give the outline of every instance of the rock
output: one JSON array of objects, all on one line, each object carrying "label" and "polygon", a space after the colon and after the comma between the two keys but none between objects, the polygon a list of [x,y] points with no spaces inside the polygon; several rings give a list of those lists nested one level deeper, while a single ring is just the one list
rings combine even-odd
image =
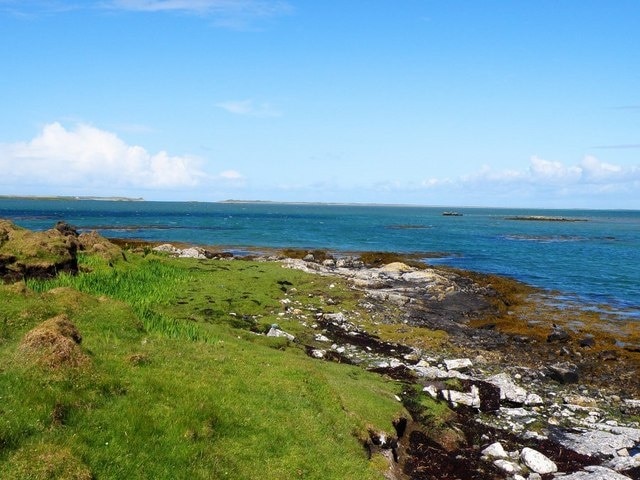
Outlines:
[{"label": "rock", "polygon": [[640,455],[632,456],[623,456],[615,457],[607,462],[605,466],[619,472],[634,469],[640,469]]},{"label": "rock", "polygon": [[638,429],[608,426],[601,424],[595,424],[592,430],[587,430],[580,432],[552,431],[550,437],[563,446],[577,453],[590,456],[597,456],[612,457],[616,456],[618,451],[624,448],[629,449],[634,448],[640,440],[640,430]]},{"label": "rock", "polygon": [[630,477],[618,473],[608,468],[599,466],[586,466],[583,471],[577,472],[561,477],[564,480],[630,480]]},{"label": "rock", "polygon": [[311,356],[314,358],[321,359],[325,357],[327,351],[318,349],[313,349],[311,352]]},{"label": "rock", "polygon": [[314,337],[315,341],[322,342],[330,342],[331,340],[327,337],[324,335],[320,334],[316,334]]},{"label": "rock", "polygon": [[488,457],[498,459],[505,459],[509,457],[507,453],[500,442],[496,442],[483,449],[481,452],[482,455]]},{"label": "rock", "polygon": [[522,471],[522,468],[517,464],[513,462],[506,460],[502,459],[498,459],[493,462],[496,467],[508,474],[516,474]]},{"label": "rock", "polygon": [[445,365],[448,371],[455,370],[463,370],[468,368],[472,366],[473,364],[471,360],[467,358],[460,359],[444,360]]},{"label": "rock", "polygon": [[579,342],[580,347],[585,348],[591,348],[595,346],[596,344],[595,339],[593,335],[588,334],[583,338],[582,338]]},{"label": "rock", "polygon": [[303,257],[303,260],[306,262],[315,262],[315,256],[314,258],[313,254],[309,253]]},{"label": "rock", "polygon": [[574,364],[568,362],[564,362],[548,366],[547,368],[548,376],[562,384],[577,383],[579,380],[579,376],[578,367]]},{"label": "rock", "polygon": [[322,262],[322,265],[329,268],[333,268],[336,266],[336,262],[332,259],[327,259]]},{"label": "rock", "polygon": [[443,398],[451,403],[455,406],[459,404],[475,408],[480,408],[480,399],[478,389],[474,386],[469,393],[460,392],[455,390],[443,390],[441,391]]},{"label": "rock", "polygon": [[548,343],[562,343],[567,342],[570,338],[570,334],[563,329],[559,327],[554,325],[552,332],[548,335],[546,339]]},{"label": "rock", "polygon": [[508,374],[503,373],[492,376],[486,379],[486,381],[500,388],[500,398],[517,404],[524,404],[527,398],[527,393],[525,389],[516,385]]},{"label": "rock", "polygon": [[526,406],[539,406],[544,404],[544,400],[538,395],[534,393],[529,393],[526,398],[525,403]]},{"label": "rock", "polygon": [[63,221],[58,221],[54,227],[54,228],[62,234],[66,236],[69,236],[78,237],[78,232],[76,228]]},{"label": "rock", "polygon": [[180,252],[180,250],[170,244],[163,244],[155,247],[151,250],[158,252],[165,253],[177,256]]},{"label": "rock", "polygon": [[267,334],[268,337],[284,337],[291,341],[295,341],[295,336],[281,330],[279,326],[275,324],[273,324]]},{"label": "rock", "polygon": [[520,457],[521,461],[531,470],[542,475],[556,472],[558,470],[556,464],[543,454],[535,450],[528,447],[526,447],[521,450]]},{"label": "rock", "polygon": [[204,252],[197,248],[193,247],[189,247],[182,250],[180,252],[178,256],[181,258],[185,258],[204,259],[206,258]]},{"label": "rock", "polygon": [[632,399],[625,399],[621,408],[624,413],[628,415],[633,415],[637,416],[640,415],[640,400]]}]

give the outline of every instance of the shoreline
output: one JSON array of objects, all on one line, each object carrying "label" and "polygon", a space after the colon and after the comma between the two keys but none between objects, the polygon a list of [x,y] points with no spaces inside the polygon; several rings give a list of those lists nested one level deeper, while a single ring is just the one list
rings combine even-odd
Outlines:
[{"label": "shoreline", "polygon": [[[244,309],[212,309],[220,299],[211,283],[175,289],[171,306],[179,318],[206,322],[211,315],[226,318],[238,339],[277,337],[281,348],[291,348],[317,362],[347,363],[399,382],[395,398],[409,414],[391,420],[397,436],[373,429],[363,441],[370,454],[382,452],[389,464],[389,480],[458,479],[461,472],[490,472],[491,478],[512,479],[511,473],[533,468],[521,457],[532,448],[557,468],[580,480],[593,468],[622,473],[620,479],[640,477],[640,389],[638,384],[640,349],[622,348],[609,333],[590,329],[588,325],[575,326],[575,314],[539,302],[536,290],[509,278],[425,265],[421,260],[387,252],[368,252],[337,258],[325,250],[278,250],[242,257],[217,249],[142,241],[125,242],[124,249],[93,232],[80,234],[62,221],[47,232],[36,233],[15,229],[7,222],[3,256],[7,272],[22,266],[22,281],[28,278],[54,278],[63,264],[72,274],[84,271],[91,276],[91,262],[77,261],[78,250],[102,257],[107,270],[141,263],[171,265],[184,271],[220,272],[224,279],[230,278],[225,271],[235,271],[242,288],[235,293],[246,299],[246,287],[263,278],[256,272],[296,270],[311,274],[308,285],[323,285],[300,293],[303,284],[287,273],[266,275],[267,280],[278,285],[268,296],[277,305],[260,328]],[[46,244],[59,255],[47,268],[39,261],[42,251],[17,262],[22,246]],[[433,402],[441,408],[435,419],[422,417],[426,403]],[[496,459],[486,448],[496,443],[513,453]],[[29,287],[19,279],[11,291],[24,296]],[[184,293],[200,289],[196,299]]]}]

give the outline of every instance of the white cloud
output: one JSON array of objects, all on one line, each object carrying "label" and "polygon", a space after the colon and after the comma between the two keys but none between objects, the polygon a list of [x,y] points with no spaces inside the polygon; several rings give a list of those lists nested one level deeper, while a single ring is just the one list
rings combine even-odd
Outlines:
[{"label": "white cloud", "polygon": [[30,141],[11,144],[0,144],[0,169],[3,173],[2,182],[15,188],[20,185],[73,186],[116,189],[121,188],[166,189],[196,186],[208,177],[200,168],[200,159],[188,156],[173,156],[163,151],[153,154],[140,146],[128,145],[115,134],[84,124],[78,124],[72,129],[67,129],[59,123],[52,123],[44,126],[41,132]]},{"label": "white cloud", "polygon": [[226,180],[235,181],[239,181],[244,179],[243,175],[237,171],[233,170],[228,170],[218,173],[218,177]]},{"label": "white cloud", "polygon": [[248,99],[246,100],[221,102],[214,106],[236,115],[266,118],[271,117],[278,117],[282,116],[282,113],[276,109],[270,104],[266,102],[258,104],[254,104],[253,100]]},{"label": "white cloud", "polygon": [[598,208],[603,205],[625,208],[640,208],[640,165],[630,166],[622,166],[604,162],[593,156],[586,156],[578,164],[570,165],[533,156],[530,160],[528,167],[518,170],[494,170],[488,166],[483,166],[478,172],[454,179],[428,178],[421,183],[423,192],[448,198],[456,198],[460,202],[502,206],[512,205],[516,202],[521,205],[572,206],[584,206]]}]

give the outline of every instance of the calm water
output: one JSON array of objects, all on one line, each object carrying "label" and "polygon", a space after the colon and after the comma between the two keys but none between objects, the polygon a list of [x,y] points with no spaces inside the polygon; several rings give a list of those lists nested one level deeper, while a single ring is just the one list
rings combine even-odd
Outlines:
[{"label": "calm water", "polygon": [[[463,216],[442,216],[443,208],[422,207],[195,203],[0,199],[0,218],[7,218],[22,226],[34,229],[48,229],[61,219],[83,230],[96,230],[104,236],[230,246],[240,251],[244,247],[287,247],[322,248],[339,251],[375,250],[405,252],[424,252],[426,258],[439,254],[442,258],[429,258],[429,263],[441,263],[461,268],[507,275],[548,290],[557,291],[560,298],[609,307],[624,319],[640,320],[640,211],[527,210],[511,209],[456,208]],[[519,215],[559,216],[587,221],[569,222],[518,221],[508,218]]]}]

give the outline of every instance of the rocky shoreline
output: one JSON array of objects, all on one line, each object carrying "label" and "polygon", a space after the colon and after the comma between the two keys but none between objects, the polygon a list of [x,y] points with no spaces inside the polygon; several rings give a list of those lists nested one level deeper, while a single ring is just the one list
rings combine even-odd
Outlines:
[{"label": "rocky shoreline", "polygon": [[[580,336],[558,324],[534,327],[530,336],[503,332],[495,328],[478,328],[486,319],[513,315],[497,290],[457,271],[431,268],[417,268],[398,261],[372,268],[356,257],[327,258],[310,253],[299,259],[276,255],[258,256],[260,260],[281,262],[284,267],[346,279],[353,289],[363,291],[365,300],[361,304],[380,324],[423,328],[447,332],[447,346],[432,349],[405,343],[383,341],[375,330],[363,328],[356,312],[316,312],[312,320],[304,311],[304,305],[284,294],[282,316],[299,320],[317,332],[312,339],[297,339],[274,324],[267,335],[284,337],[303,344],[308,355],[321,361],[349,363],[394,378],[408,386],[398,398],[411,414],[411,418],[395,419],[396,436],[371,431],[369,451],[383,451],[389,460],[388,479],[526,479],[607,480],[640,479],[640,396],[636,353],[613,348],[606,339],[589,334]],[[453,415],[436,428],[421,416],[420,403],[426,398],[447,402]],[[233,258],[192,247],[182,249],[166,244],[155,249],[174,255],[201,258]],[[607,343],[602,349],[595,348],[597,343]]]},{"label": "rocky shoreline", "polygon": [[[356,309],[346,309],[332,300],[330,291],[323,293],[325,309],[311,309],[294,294],[294,287],[282,285],[281,318],[301,323],[311,334],[299,339],[274,324],[266,335],[282,337],[301,346],[313,359],[353,364],[396,380],[402,385],[397,399],[411,415],[393,420],[395,433],[372,431],[365,447],[371,452],[381,452],[390,464],[386,476],[392,480],[453,479],[604,480],[640,479],[640,422],[639,350],[634,347],[634,329],[622,343],[612,334],[576,321],[572,312],[562,311],[549,314],[549,306],[541,307],[532,290],[501,278],[427,266],[391,254],[331,255],[326,252],[288,252],[255,254],[253,260],[279,262],[285,267],[343,279],[362,298]],[[117,246],[93,233],[81,234],[62,222],[50,231],[32,234],[5,221],[0,226],[0,273],[7,282],[35,275],[49,277],[72,266],[77,271],[76,251],[90,251],[110,259],[125,255]],[[153,250],[173,256],[228,261],[235,259],[231,253],[185,245],[152,245],[127,241],[129,247]],[[449,406],[436,417],[425,417],[427,403]],[[370,320],[362,322],[363,311]]]}]

